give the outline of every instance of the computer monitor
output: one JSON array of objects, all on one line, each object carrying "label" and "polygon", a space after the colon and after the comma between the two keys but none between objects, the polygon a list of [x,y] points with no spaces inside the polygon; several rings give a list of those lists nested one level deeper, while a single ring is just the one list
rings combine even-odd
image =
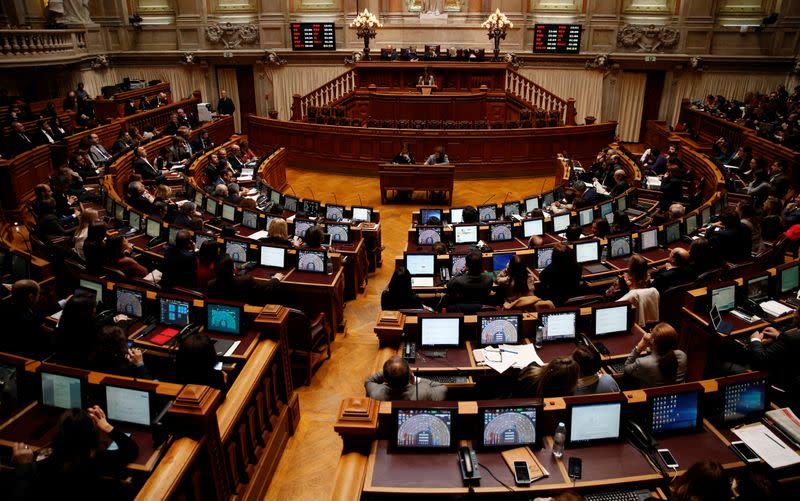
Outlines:
[{"label": "computer monitor", "polygon": [[325,219],[333,221],[338,221],[344,218],[345,207],[340,205],[328,204],[325,208]]},{"label": "computer monitor", "polygon": [[536,235],[544,235],[544,220],[540,218],[538,219],[528,219],[523,222],[523,236],[526,238]]},{"label": "computer monitor", "polygon": [[546,208],[550,206],[555,200],[555,198],[553,192],[548,192],[541,195],[541,206],[542,208]]},{"label": "computer monitor", "polygon": [[85,288],[94,292],[96,298],[96,302],[103,303],[104,287],[103,283],[99,282],[89,279],[83,278],[79,278],[79,287]]},{"label": "computer monitor", "polygon": [[582,404],[574,404],[569,407],[569,419],[567,425],[568,441],[569,445],[587,445],[591,443],[612,440],[618,440],[620,436],[622,409],[622,401],[611,401]]},{"label": "computer monitor", "polygon": [[684,224],[684,234],[689,235],[693,234],[697,229],[699,225],[698,222],[698,214],[695,213],[685,217]]},{"label": "computer monitor", "polygon": [[258,229],[258,220],[259,218],[258,213],[252,211],[246,210],[242,210],[242,219],[241,223],[244,227],[255,230]]},{"label": "computer monitor", "polygon": [[503,209],[503,213],[506,218],[510,218],[513,216],[520,216],[520,203],[515,201],[510,202],[506,202],[502,204]]},{"label": "computer monitor", "polygon": [[108,217],[112,217],[114,213],[114,203],[115,205],[114,199],[109,196],[108,195],[105,201],[105,206]]},{"label": "computer monitor", "polygon": [[493,271],[497,272],[501,271],[505,269],[512,258],[514,257],[515,253],[495,253],[492,257],[493,267]]},{"label": "computer monitor", "polygon": [[553,250],[552,245],[547,247],[540,247],[536,248],[537,265],[537,269],[543,269],[550,265],[552,260]]},{"label": "computer monitor", "polygon": [[226,204],[222,204],[222,212],[221,216],[223,220],[230,222],[235,222],[236,216],[236,207],[232,205]]},{"label": "computer monitor", "polygon": [[195,192],[194,198],[194,202],[197,208],[198,207],[203,207],[204,205],[204,197],[203,192],[199,190]]},{"label": "computer monitor", "polygon": [[478,236],[478,225],[468,225],[459,225],[453,227],[455,243],[458,244],[470,244],[477,243],[479,239]]},{"label": "computer monitor", "polygon": [[265,245],[260,247],[259,265],[273,268],[284,269],[286,266],[287,249],[283,247]]},{"label": "computer monitor", "polygon": [[649,228],[651,229],[644,230],[639,233],[639,243],[640,251],[646,251],[658,247],[658,228]]},{"label": "computer monitor", "polygon": [[553,233],[561,233],[565,231],[570,225],[571,219],[569,213],[557,215],[552,217],[553,229]]},{"label": "computer monitor", "polygon": [[129,211],[129,224],[128,222],[129,227],[137,231],[141,230],[141,215],[134,211]]},{"label": "computer monitor", "polygon": [[451,271],[452,277],[462,272],[466,267],[466,254],[460,254],[458,255],[450,255],[451,261]]},{"label": "computer monitor", "polygon": [[633,242],[632,237],[629,233],[625,235],[608,236],[608,246],[609,250],[608,255],[609,259],[623,258],[631,254],[633,250]]},{"label": "computer monitor", "polygon": [[462,316],[455,316],[440,315],[436,316],[419,316],[420,328],[420,342],[421,346],[432,347],[432,346],[445,347],[455,347],[460,345],[460,336],[461,324],[463,320]]},{"label": "computer monitor", "polygon": [[450,208],[450,224],[458,224],[463,223],[463,212],[464,208],[463,207],[459,208]]},{"label": "computer monitor", "polygon": [[307,230],[315,225],[314,221],[306,219],[302,219],[294,218],[294,235],[303,239]]},{"label": "computer monitor", "polygon": [[410,253],[405,255],[405,264],[406,268],[412,276],[433,276],[435,272],[435,263],[436,255],[432,254],[414,254]]},{"label": "computer monitor", "polygon": [[327,273],[327,253],[323,250],[316,250],[300,249],[297,251],[298,263],[298,270],[302,271],[318,273]]},{"label": "computer monitor", "polygon": [[707,225],[711,223],[712,221],[711,212],[711,208],[710,206],[706,206],[701,209],[700,217],[701,215],[701,224],[703,225]]},{"label": "computer monitor", "polygon": [[497,223],[489,223],[489,240],[492,242],[509,241],[513,240],[513,224],[510,222],[501,222]]},{"label": "computer monitor", "polygon": [[117,285],[115,290],[116,294],[116,312],[130,317],[139,318],[143,317],[144,299],[144,291],[129,288]]},{"label": "computer monitor", "polygon": [[542,404],[503,405],[502,401],[486,402],[478,402],[480,418],[483,428],[481,445],[485,447],[501,447],[538,446],[540,442],[539,424],[542,411]]},{"label": "computer monitor", "polygon": [[597,305],[592,308],[592,315],[593,335],[597,337],[615,335],[628,335],[632,326],[632,308],[630,303],[611,303],[603,305]]},{"label": "computer monitor", "polygon": [[599,250],[599,241],[595,240],[582,242],[576,242],[574,245],[577,262],[580,264],[598,261],[600,257]]},{"label": "computer monitor", "polygon": [[611,200],[600,205],[600,216],[604,218],[606,218],[609,214],[613,214],[614,210],[613,207],[613,203]]},{"label": "computer monitor", "polygon": [[230,255],[234,262],[238,263],[242,263],[247,262],[247,243],[238,241],[230,240],[225,241],[226,248],[225,252]]},{"label": "computer monitor", "polygon": [[207,327],[208,331],[237,335],[241,334],[241,327],[242,307],[237,305],[219,303],[206,301],[207,319]]},{"label": "computer monitor", "polygon": [[417,245],[432,245],[441,241],[443,228],[440,226],[419,226],[416,228],[417,234]]},{"label": "computer monitor", "polygon": [[190,314],[191,306],[190,302],[176,298],[160,296],[159,301],[160,310],[159,323],[165,325],[179,326],[182,327],[190,324]]},{"label": "computer monitor", "polygon": [[109,420],[113,422],[122,422],[145,426],[152,425],[151,400],[153,396],[149,391],[137,389],[127,388],[111,385],[105,385],[106,413]]},{"label": "computer monitor", "polygon": [[536,209],[540,209],[540,201],[538,196],[531,196],[524,199],[525,209],[528,213]]},{"label": "computer monitor", "polygon": [[215,237],[214,237],[210,235],[200,233],[196,233],[195,236],[195,243],[197,248],[199,249],[205,241],[215,241]]},{"label": "computer monitor", "polygon": [[304,199],[302,207],[304,213],[313,218],[319,217],[321,210],[321,204],[319,201],[308,199]]},{"label": "computer monitor", "polygon": [[736,284],[712,288],[709,287],[710,307],[716,306],[719,312],[722,313],[733,310],[736,306],[735,298],[736,292]]},{"label": "computer monitor", "polygon": [[[419,225],[435,225],[439,224],[443,221],[442,216],[442,209],[434,208],[421,208],[420,210]],[[440,222],[430,222],[430,218],[435,218]]]},{"label": "computer monitor", "polygon": [[497,205],[482,205],[478,207],[479,221],[484,222],[497,220]]},{"label": "computer monitor", "polygon": [[480,329],[480,333],[479,344],[483,346],[502,344],[516,344],[520,342],[520,330],[522,326],[522,316],[518,314],[507,315],[509,314],[500,315],[489,313],[479,313],[478,318]]},{"label": "computer monitor", "polygon": [[209,196],[206,200],[206,202],[205,209],[207,213],[213,216],[217,216],[218,205],[216,200],[210,197]]},{"label": "computer monitor", "polygon": [[647,389],[649,407],[647,415],[652,435],[660,435],[673,433],[699,431],[702,427],[702,417],[700,411],[700,399],[701,391],[691,384],[688,388],[672,389],[662,387],[656,392]]},{"label": "computer monitor", "polygon": [[680,240],[681,236],[680,227],[680,222],[675,222],[666,225],[664,230],[665,240],[665,244],[668,245]]},{"label": "computer monitor", "polygon": [[275,190],[271,190],[270,193],[270,202],[274,203],[275,204],[280,204],[282,195],[279,191]]},{"label": "computer monitor", "polygon": [[571,309],[567,311],[561,310],[555,310],[544,312],[539,312],[539,321],[542,327],[542,341],[557,341],[574,339],[576,335],[576,329],[578,310]]},{"label": "computer monitor", "polygon": [[350,240],[350,224],[338,224],[330,223],[326,225],[326,233],[330,234],[332,242],[337,243],[348,243]]},{"label": "computer monitor", "polygon": [[145,232],[148,237],[153,238],[157,238],[161,236],[161,231],[162,227],[160,221],[152,219],[147,219],[146,222]]},{"label": "computer monitor", "polygon": [[284,195],[284,209],[290,212],[297,212],[299,199],[295,197],[288,195]]},{"label": "computer monitor", "polygon": [[394,421],[396,430],[394,446],[399,449],[449,449],[454,443],[451,437],[454,408],[430,408],[418,407],[404,408],[396,403],[393,407]]},{"label": "computer monitor", "polygon": [[85,403],[86,377],[78,371],[44,368],[40,371],[41,383],[41,389],[40,402],[44,406],[62,409],[83,409]]},{"label": "computer monitor", "polygon": [[174,226],[170,226],[168,229],[168,244],[174,247],[176,243],[177,233],[182,229]]},{"label": "computer monitor", "polygon": [[617,205],[617,210],[620,212],[624,212],[627,208],[627,200],[626,196],[619,196],[621,197],[617,197],[616,201]]},{"label": "computer monitor", "polygon": [[352,206],[352,220],[359,222],[371,222],[372,217],[373,209],[368,207]]},{"label": "computer monitor", "polygon": [[770,278],[770,274],[762,274],[750,277],[744,280],[744,289],[746,292],[746,299],[759,303],[768,299],[770,295],[770,289],[769,284]]},{"label": "computer monitor", "polygon": [[718,420],[728,425],[739,422],[754,420],[760,418],[767,406],[767,384],[762,372],[753,374],[744,374],[725,378],[719,382],[718,393],[720,397]]},{"label": "computer monitor", "polygon": [[116,220],[120,222],[122,222],[126,220],[126,211],[127,213],[125,206],[121,204],[116,204],[115,209],[114,215]]},{"label": "computer monitor", "polygon": [[798,289],[798,277],[800,268],[796,263],[780,270],[779,275],[779,292],[783,294],[794,291]]},{"label": "computer monitor", "polygon": [[594,208],[588,208],[582,209],[578,211],[578,215],[579,225],[583,227],[584,226],[588,226],[592,224],[594,220]]}]

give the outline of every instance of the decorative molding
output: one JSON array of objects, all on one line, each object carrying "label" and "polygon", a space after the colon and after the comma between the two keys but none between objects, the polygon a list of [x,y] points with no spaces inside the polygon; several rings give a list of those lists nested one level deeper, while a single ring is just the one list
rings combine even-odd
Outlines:
[{"label": "decorative molding", "polygon": [[199,58],[195,56],[194,52],[188,51],[182,53],[182,58],[180,61],[181,64],[185,64],[190,65],[196,64],[199,62]]},{"label": "decorative molding", "polygon": [[592,70],[597,70],[603,72],[608,71],[611,67],[611,62],[609,58],[608,54],[601,54],[592,59],[586,61],[585,65],[585,69]]},{"label": "decorative molding", "polygon": [[212,23],[207,26],[206,31],[206,35],[209,40],[213,42],[222,42],[225,49],[234,49],[239,48],[244,44],[249,44],[259,39],[258,26],[252,23],[246,24],[233,24],[229,22],[223,23]]},{"label": "decorative molding", "polygon": [[273,50],[264,50],[264,57],[260,60],[257,63],[266,67],[279,67],[285,65],[288,61],[282,58]]},{"label": "decorative molding", "polygon": [[680,37],[679,30],[671,26],[656,26],[652,24],[648,26],[641,25],[629,24],[624,27],[617,35],[617,47],[622,48],[635,49],[639,52],[660,52],[666,49],[674,49],[678,44]]},{"label": "decorative molding", "polygon": [[90,63],[91,68],[95,70],[104,68],[108,68],[110,65],[110,60],[106,54],[100,54],[95,57]]},{"label": "decorative molding", "polygon": [[693,70],[698,71],[703,71],[704,69],[704,61],[702,57],[696,56],[694,56],[689,59],[689,65]]},{"label": "decorative molding", "polygon": [[354,51],[349,57],[345,57],[344,60],[344,64],[350,66],[348,65],[353,65],[361,61],[363,57],[363,51],[359,50],[358,51]]},{"label": "decorative molding", "polygon": [[518,69],[524,65],[523,59],[518,58],[516,54],[512,52],[508,52],[503,56],[504,61],[510,65],[514,70]]}]

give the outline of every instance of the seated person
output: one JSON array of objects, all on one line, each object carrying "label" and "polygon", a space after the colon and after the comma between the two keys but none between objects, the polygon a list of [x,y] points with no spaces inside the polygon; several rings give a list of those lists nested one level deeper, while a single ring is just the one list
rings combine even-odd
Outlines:
[{"label": "seated person", "polygon": [[623,169],[617,169],[614,173],[614,179],[616,183],[609,193],[609,197],[615,198],[621,195],[631,187],[627,179],[627,175]]},{"label": "seated person", "polygon": [[172,225],[183,227],[191,227],[193,219],[197,217],[202,217],[198,211],[194,202],[188,201],[180,205]]},{"label": "seated person", "polygon": [[664,268],[654,272],[651,276],[651,285],[662,294],[671,287],[692,282],[696,277],[692,269],[689,264],[690,260],[689,251],[681,248],[675,248],[670,250],[670,255],[667,263]]},{"label": "seated person", "polygon": [[447,291],[449,299],[449,304],[473,304],[484,305],[489,303],[493,282],[491,277],[483,273],[482,254],[476,250],[472,250],[466,257],[466,272],[454,276],[447,284]]},{"label": "seated person", "polygon": [[268,236],[264,239],[261,240],[262,243],[285,246],[291,246],[293,241],[289,238],[288,231],[288,227],[285,219],[281,218],[274,218],[270,224],[268,230]]},{"label": "seated person", "polygon": [[397,164],[415,164],[414,158],[409,149],[408,143],[404,142],[399,153],[393,159],[392,163]]},{"label": "seated person", "polygon": [[425,165],[442,165],[449,164],[449,160],[442,146],[437,146],[434,151],[425,161]]},{"label": "seated person", "polygon": [[732,499],[732,490],[731,483],[724,467],[716,461],[705,460],[694,464],[682,475],[675,479],[670,486],[670,499],[677,501],[728,501]]},{"label": "seated person", "polygon": [[139,181],[133,181],[129,183],[127,190],[127,202],[134,208],[146,214],[151,214],[153,210],[152,200],[147,192],[143,183]]},{"label": "seated person", "polygon": [[107,238],[105,248],[107,263],[108,265],[121,271],[129,278],[143,278],[149,274],[147,268],[138,263],[131,255],[133,247],[124,235],[120,234],[116,234]]},{"label": "seated person", "polygon": [[36,224],[36,229],[39,236],[46,242],[50,242],[55,239],[61,237],[72,237],[76,231],[75,227],[67,229],[62,226],[56,214],[56,201],[52,198],[43,199],[39,204],[39,211],[40,215]]},{"label": "seated person", "polygon": [[645,333],[625,362],[624,374],[632,379],[639,387],[644,388],[684,383],[687,364],[687,355],[682,351],[677,349],[677,340],[678,336],[675,330],[667,323],[658,323],[650,333]]},{"label": "seated person", "polygon": [[[779,386],[784,387],[792,397],[789,401],[795,402],[794,411],[798,410],[800,399],[800,366],[797,362],[800,358],[800,330],[793,333],[782,333],[773,327],[767,327],[761,331],[757,331],[750,336],[749,351],[752,366],[757,370],[766,370]],[[793,315],[793,328],[800,328],[800,310],[796,309]],[[772,342],[768,343],[763,342],[765,337]]]},{"label": "seated person", "polygon": [[519,309],[524,309],[528,310],[532,308],[538,309],[555,307],[550,301],[544,301],[535,296],[534,289],[535,278],[533,274],[519,255],[514,255],[509,262],[506,267],[497,274],[496,283],[498,285],[500,298],[503,302],[503,307],[508,310]]},{"label": "seated person", "polygon": [[666,175],[662,178],[660,186],[661,196],[659,204],[659,208],[664,211],[668,210],[673,203],[682,201],[683,195],[683,182],[680,176],[680,168],[673,162],[668,165]]},{"label": "seated person", "polygon": [[121,328],[113,325],[108,325],[101,328],[97,336],[89,362],[89,366],[92,370],[107,373],[128,377],[149,379],[150,375],[144,362],[142,351],[137,348],[129,348],[127,337]]},{"label": "seated person", "polygon": [[238,275],[235,272],[234,262],[230,255],[224,253],[215,267],[215,278],[209,281],[207,297],[242,302],[253,305],[262,305],[270,303],[280,304],[280,282],[284,275],[280,273],[275,274],[269,281],[257,280],[248,274]]},{"label": "seated person", "polygon": [[706,237],[709,241],[714,252],[719,259],[727,261],[740,262],[752,259],[751,251],[752,249],[752,237],[750,233],[750,229],[742,223],[738,214],[732,210],[725,210],[721,215],[719,221],[713,224],[711,228],[707,231]]},{"label": "seated person", "polygon": [[55,334],[56,361],[63,364],[87,369],[89,365],[89,356],[93,350],[98,329],[95,316],[96,303],[94,297],[87,294],[75,294],[67,300],[58,323]]},{"label": "seated person", "polygon": [[219,243],[214,240],[204,240],[197,253],[197,287],[202,291],[206,291],[210,280],[214,277],[216,264],[220,257],[222,248]]},{"label": "seated person", "polygon": [[618,290],[623,291],[628,290],[616,301],[629,302],[634,306],[636,313],[636,324],[643,326],[659,321],[660,317],[659,307],[660,295],[657,289],[649,286],[648,277],[648,267],[647,260],[638,254],[634,254],[629,258],[628,269],[622,276],[622,281],[618,283]]},{"label": "seated person", "polygon": [[134,152],[135,160],[134,158],[133,168],[134,172],[140,174],[144,180],[158,180],[163,178],[163,171],[152,164],[147,157],[147,152],[145,148],[140,146],[140,147],[135,148]]},{"label": "seated person", "polygon": [[520,396],[524,395],[530,398],[543,398],[572,395],[575,391],[580,375],[580,368],[571,356],[560,356],[541,367],[535,366],[529,366],[521,371],[518,379]]},{"label": "seated person", "polygon": [[596,218],[592,224],[592,234],[595,238],[604,239],[611,234],[611,226],[609,222],[604,218]]},{"label": "seated person", "polygon": [[195,253],[195,243],[189,230],[182,229],[177,232],[175,239],[175,244],[168,247],[164,255],[164,272],[159,283],[162,288],[167,289],[177,286],[191,289],[194,288],[197,282],[197,259]]},{"label": "seated person", "polygon": [[322,243],[324,235],[324,231],[322,227],[318,225],[316,225],[307,229],[303,237],[302,242],[301,248],[306,249],[310,249],[317,250],[322,249]]},{"label": "seated person", "polygon": [[218,359],[212,339],[205,332],[197,332],[188,336],[181,341],[175,360],[177,381],[182,384],[196,384],[209,386],[225,393],[227,385],[227,376],[224,371],[215,369]]},{"label": "seated person", "polygon": [[540,298],[550,300],[557,306],[562,306],[570,298],[580,295],[582,270],[577,261],[574,250],[561,243],[556,243],[553,249],[551,263],[539,273],[539,282],[536,287],[537,294]]},{"label": "seated person", "polygon": [[[0,302],[0,309],[4,325],[4,331],[0,338],[0,352],[10,353],[20,356],[38,358],[52,353],[53,343],[52,336],[45,332],[44,327],[45,317],[49,309],[44,309],[39,306],[40,294],[40,288],[37,282],[29,279],[15,281],[12,287],[10,300]],[[54,304],[52,311],[57,310]]]},{"label": "seated person", "polygon": [[463,223],[468,224],[473,224],[479,222],[479,212],[474,206],[468,205],[463,209],[462,213],[462,217]]},{"label": "seated person", "polygon": [[598,352],[595,350],[583,345],[578,345],[571,356],[578,365],[580,370],[580,376],[576,384],[574,395],[582,395],[602,393],[619,392],[620,388],[612,376],[608,374],[600,373],[601,365],[601,358]]},{"label": "seated person", "polygon": [[574,242],[581,239],[582,235],[582,231],[581,226],[574,224],[568,226],[564,234],[565,238],[568,242]]},{"label": "seated person", "polygon": [[399,356],[392,356],[383,364],[383,370],[368,377],[365,382],[366,395],[376,400],[386,401],[403,400],[419,400],[423,401],[438,400],[446,400],[447,386],[441,383],[413,376],[407,362]]},{"label": "seated person", "polygon": [[423,301],[413,292],[411,282],[411,275],[407,269],[403,266],[398,266],[393,274],[387,287],[381,294],[381,306],[382,310],[403,310],[424,309]]},{"label": "seated person", "polygon": [[200,129],[198,138],[191,145],[193,150],[197,152],[201,152],[213,149],[215,145],[210,137],[207,129]]}]

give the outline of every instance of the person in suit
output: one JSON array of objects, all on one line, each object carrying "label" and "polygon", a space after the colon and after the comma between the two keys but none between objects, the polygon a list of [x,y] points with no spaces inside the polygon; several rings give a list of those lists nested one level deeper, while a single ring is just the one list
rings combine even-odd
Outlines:
[{"label": "person in suit", "polygon": [[41,201],[39,205],[39,212],[40,216],[37,220],[36,225],[37,232],[41,238],[48,242],[59,237],[72,237],[75,231],[75,227],[67,229],[63,227],[60,223],[56,214],[56,201],[52,198],[48,198]]},{"label": "person in suit", "polygon": [[752,236],[749,228],[742,223],[738,214],[732,210],[725,210],[720,217],[720,220],[709,229],[706,235],[716,255],[724,260],[736,262],[746,261],[752,258]]},{"label": "person in suit", "polygon": [[178,115],[174,113],[170,115],[170,120],[165,128],[165,135],[173,135],[177,134],[178,130],[181,126]]},{"label": "person in suit", "polygon": [[15,121],[11,123],[12,133],[8,136],[6,150],[9,157],[13,157],[31,149],[36,145],[31,138],[25,133],[24,125],[20,122]]},{"label": "person in suit", "polygon": [[392,356],[384,363],[382,371],[371,375],[364,381],[367,396],[376,400],[386,401],[403,400],[438,401],[446,399],[447,391],[447,386],[441,383],[418,377],[414,377],[407,362],[399,356]]},{"label": "person in suit", "polygon": [[198,138],[193,142],[192,147],[194,151],[201,152],[206,151],[211,149],[215,146],[209,135],[208,130],[204,129],[200,129]]},{"label": "person in suit", "polygon": [[53,340],[43,329],[45,318],[46,310],[39,306],[40,288],[37,282],[29,279],[15,281],[11,289],[11,300],[0,302],[0,308],[5,328],[4,333],[0,338],[0,351],[26,357],[43,357],[52,353]]},{"label": "person in suit", "polygon": [[90,136],[89,156],[95,165],[99,165],[108,163],[112,160],[112,156],[100,142],[99,136],[93,132]]},{"label": "person in suit", "polygon": [[192,157],[192,154],[186,141],[183,137],[177,136],[173,138],[171,147],[169,149],[170,162],[174,165],[186,165]]},{"label": "person in suit", "polygon": [[685,379],[687,363],[687,355],[682,351],[677,349],[677,342],[678,336],[673,327],[666,323],[658,323],[650,333],[645,333],[641,339],[634,348],[625,362],[624,369],[624,374],[636,382],[638,386],[644,388],[682,383]]},{"label": "person in suit", "polygon": [[50,125],[45,119],[40,119],[37,123],[37,129],[33,136],[33,140],[36,145],[53,144],[57,141]]},{"label": "person in suit", "polygon": [[[767,370],[779,385],[785,385],[787,391],[795,397],[789,400],[795,402],[800,402],[800,372],[800,366],[797,362],[800,357],[800,331],[796,330],[792,333],[782,332],[771,326],[765,328],[761,331],[757,331],[751,335],[748,349],[752,366],[758,370]],[[800,327],[800,309],[795,309],[793,316],[793,328]],[[765,338],[771,342],[765,343]]]},{"label": "person in suit", "polygon": [[482,305],[489,304],[492,290],[493,282],[492,278],[488,275],[483,273],[482,254],[476,250],[472,250],[466,257],[466,272],[457,275],[451,278],[447,285],[447,292],[450,304],[471,304]]},{"label": "person in suit", "polygon": [[135,146],[133,139],[128,131],[121,131],[117,139],[112,147],[112,152],[116,154],[127,151]]},{"label": "person in suit", "polygon": [[227,94],[227,90],[220,90],[220,97],[217,106],[217,114],[225,116],[231,115],[235,112],[236,108],[231,98]]},{"label": "person in suit", "polygon": [[240,186],[236,183],[231,182],[227,186],[228,194],[224,201],[237,206],[241,203],[242,199]]},{"label": "person in suit", "polygon": [[147,157],[147,150],[143,147],[137,147],[134,153],[135,157],[133,165],[134,172],[141,175],[142,179],[151,180],[158,180],[163,178],[162,172],[151,164]]},{"label": "person in suit", "polygon": [[653,273],[651,277],[651,285],[662,294],[668,289],[674,286],[688,283],[694,280],[696,276],[692,271],[689,265],[690,258],[688,250],[679,248],[675,248],[670,251],[670,255],[666,267]]},{"label": "person in suit", "polygon": [[680,174],[680,169],[676,163],[670,163],[667,167],[667,174],[662,178],[660,187],[661,195],[659,207],[662,211],[667,211],[672,203],[681,201],[683,196],[683,183]]},{"label": "person in suit", "polygon": [[580,206],[590,206],[595,205],[598,201],[598,194],[596,188],[588,185],[582,181],[577,181],[573,187],[576,193],[576,203],[579,199],[581,201]]},{"label": "person in suit", "polygon": [[139,181],[134,181],[129,184],[127,190],[127,202],[135,209],[147,214],[151,214],[153,211],[152,201],[145,196],[146,191],[144,185]]},{"label": "person in suit", "polygon": [[778,159],[771,165],[769,170],[770,174],[770,195],[780,200],[784,198],[788,192],[791,186],[789,177],[786,173],[787,164],[785,160],[781,159]]},{"label": "person in suit", "polygon": [[553,249],[551,263],[541,271],[536,289],[537,294],[540,298],[550,300],[557,306],[563,305],[569,298],[580,294],[581,282],[581,267],[578,265],[574,251],[562,243],[557,243]]},{"label": "person in suit", "polygon": [[124,236],[120,234],[110,236],[106,240],[105,249],[107,264],[122,271],[127,277],[134,278],[143,278],[148,275],[148,271],[146,267],[137,262],[131,255],[133,247]]},{"label": "person in suit", "polygon": [[195,243],[189,230],[182,229],[177,232],[174,245],[168,246],[164,258],[164,272],[159,283],[162,289],[168,289],[176,286],[188,288],[195,288],[197,281],[197,261],[195,251]]},{"label": "person in suit", "polygon": [[449,164],[449,159],[442,146],[437,146],[434,151],[425,161],[425,165],[444,165]]},{"label": "person in suit", "polygon": [[609,193],[610,197],[615,198],[621,195],[630,188],[626,173],[623,169],[618,169],[614,171],[614,179],[616,183]]},{"label": "person in suit", "polygon": [[69,91],[67,95],[62,104],[62,108],[66,111],[78,111],[79,105],[79,101],[75,91]]},{"label": "person in suit", "polygon": [[561,356],[553,359],[543,366],[530,365],[521,371],[518,378],[518,390],[522,396],[539,398],[572,395],[576,388],[580,375],[580,368],[574,359],[570,356]]},{"label": "person in suit", "polygon": [[280,291],[280,282],[283,278],[283,274],[277,273],[268,281],[256,281],[250,274],[240,275],[236,274],[233,260],[230,255],[224,253],[215,267],[215,278],[209,281],[207,297],[244,302],[254,305],[262,305],[270,303],[278,303]]}]

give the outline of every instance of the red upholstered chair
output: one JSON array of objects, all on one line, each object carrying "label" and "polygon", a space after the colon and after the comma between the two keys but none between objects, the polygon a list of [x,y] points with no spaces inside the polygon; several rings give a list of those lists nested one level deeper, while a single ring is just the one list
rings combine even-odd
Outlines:
[{"label": "red upholstered chair", "polygon": [[459,121],[458,124],[458,128],[461,129],[472,129],[474,126],[473,122],[469,121]]},{"label": "red upholstered chair", "polygon": [[509,121],[508,123],[507,121],[506,127],[509,129],[515,129],[519,128],[519,123],[516,121]]},{"label": "red upholstered chair", "polygon": [[300,310],[289,308],[287,322],[288,342],[291,356],[298,355],[304,358],[302,363],[293,363],[293,367],[298,366],[306,368],[306,378],[303,385],[308,385],[312,379],[314,364],[313,359],[314,353],[318,354],[323,346],[327,345],[327,359],[331,358],[331,330],[326,321],[325,313],[321,312],[311,321],[306,314]]},{"label": "red upholstered chair", "polygon": [[502,129],[505,127],[504,126],[503,122],[499,121],[492,121],[491,124],[491,129]]},{"label": "red upholstered chair", "polygon": [[479,120],[474,122],[474,128],[477,129],[487,129],[488,127],[488,122],[485,120]]},{"label": "red upholstered chair", "polygon": [[409,120],[398,120],[397,123],[397,128],[403,129],[407,129],[411,128],[411,125]]}]

